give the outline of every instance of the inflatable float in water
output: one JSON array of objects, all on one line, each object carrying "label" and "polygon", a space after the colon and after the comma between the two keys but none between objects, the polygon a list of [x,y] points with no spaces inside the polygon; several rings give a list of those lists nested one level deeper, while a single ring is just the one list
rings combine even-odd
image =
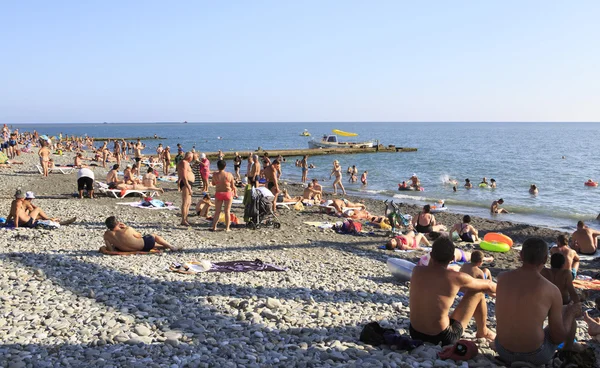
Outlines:
[{"label": "inflatable float in water", "polygon": [[596,187],[598,186],[598,182],[592,182],[588,181],[584,183],[585,186],[592,187]]},{"label": "inflatable float in water", "polygon": [[403,259],[395,258],[388,258],[387,262],[387,266],[392,275],[396,278],[406,281],[410,280],[413,269],[416,265],[409,261]]},{"label": "inflatable float in water", "polygon": [[502,253],[507,252],[511,249],[509,245],[505,243],[495,242],[485,241],[485,240],[479,243],[480,248],[487,251],[496,252],[500,252]]},{"label": "inflatable float in water", "polygon": [[484,241],[489,242],[493,242],[504,243],[511,247],[513,246],[513,240],[509,237],[503,234],[499,233],[487,233],[484,237]]},{"label": "inflatable float in water", "polygon": [[423,187],[419,187],[418,190],[416,188],[409,186],[402,186],[402,184],[398,184],[398,190],[401,191],[424,191],[424,189]]},{"label": "inflatable float in water", "polygon": [[448,207],[443,206],[431,205],[430,208],[430,212],[433,213],[437,213],[446,212],[448,211]]}]

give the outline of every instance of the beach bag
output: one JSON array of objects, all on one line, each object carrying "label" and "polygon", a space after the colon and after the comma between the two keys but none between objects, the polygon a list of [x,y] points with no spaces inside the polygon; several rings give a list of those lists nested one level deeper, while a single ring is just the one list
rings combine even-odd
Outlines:
[{"label": "beach bag", "polygon": [[335,226],[335,228],[334,228],[338,233],[343,234],[359,234],[362,230],[362,225],[360,222],[356,222],[352,220],[345,220],[344,222],[339,225]]},{"label": "beach bag", "polygon": [[400,335],[398,332],[392,329],[385,329],[376,322],[371,322],[364,327],[360,335],[360,341],[366,344],[375,346],[386,345],[395,345],[400,350],[406,350],[410,351],[424,343],[419,340],[414,340],[407,336]]}]

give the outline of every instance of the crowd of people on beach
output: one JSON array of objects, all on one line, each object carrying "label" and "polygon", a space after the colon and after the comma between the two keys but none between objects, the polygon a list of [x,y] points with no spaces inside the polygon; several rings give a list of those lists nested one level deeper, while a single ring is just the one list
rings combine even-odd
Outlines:
[{"label": "crowd of people on beach", "polygon": [[[564,350],[581,351],[582,345],[573,342],[577,327],[576,319],[582,317],[589,324],[589,334],[600,334],[600,320],[582,312],[582,295],[576,291],[573,283],[580,269],[580,255],[594,255],[597,251],[597,238],[600,234],[579,221],[570,239],[564,235],[557,237],[557,246],[550,249],[543,239],[530,238],[523,242],[520,252],[521,265],[516,269],[498,274],[496,283],[484,265],[494,260],[478,250],[469,253],[456,246],[454,241],[472,243],[481,241],[480,232],[473,226],[471,216],[465,215],[460,222],[447,227],[437,221],[430,205],[426,205],[409,221],[392,209],[380,216],[367,210],[365,204],[340,197],[327,198],[327,194],[318,179],[309,179],[309,169],[314,168],[306,155],[294,164],[302,170],[303,195],[291,196],[281,182],[283,157],[271,158],[266,151],[261,157],[256,153],[247,153],[246,173],[242,173],[243,156],[236,151],[233,156],[233,173],[227,171],[225,153],[218,151],[215,172],[206,154],[193,149],[187,152],[178,144],[176,157],[171,157],[170,147],[159,144],[155,154],[146,157],[143,152],[147,147],[140,141],[106,140],[97,149],[93,137],[60,136],[54,139],[44,135],[11,131],[5,125],[3,131],[4,141],[1,151],[9,158],[1,164],[15,164],[14,158],[37,147],[43,177],[47,177],[54,164],[51,156],[71,152],[75,154],[72,168],[77,170],[78,197],[94,197],[95,177],[92,166],[110,167],[106,177],[106,188],[119,191],[136,190],[163,193],[164,189],[158,186],[158,179],[170,179],[181,193],[181,226],[192,226],[189,220],[194,194],[200,192],[201,198],[193,208],[199,217],[212,219],[210,230],[216,232],[220,221],[224,222],[225,231],[230,231],[232,222],[231,208],[240,188],[253,189],[264,188],[274,197],[271,210],[276,215],[278,203],[287,202],[318,205],[323,211],[350,221],[365,221],[373,225],[392,230],[385,248],[391,250],[422,250],[424,246],[431,247],[430,253],[421,258],[410,277],[410,338],[434,344],[453,345],[460,340],[471,320],[475,321],[476,337],[492,341],[500,359],[507,363],[522,362],[545,364],[552,358],[559,344],[564,343]],[[113,215],[105,219],[104,243],[109,251],[132,252],[148,252],[154,249],[178,250],[158,234],[143,235],[121,222]],[[50,216],[32,203],[35,193],[18,188],[14,196],[6,223],[12,226],[33,228],[44,222],[68,225],[77,219],[62,220]],[[331,172],[333,196],[346,195],[340,162],[334,159]],[[488,327],[488,298],[495,298],[496,332]],[[489,211],[493,214],[508,213],[501,198],[492,203]],[[403,185],[407,188],[420,189],[420,179],[414,173]],[[358,168],[354,164],[346,170],[350,183],[358,182]],[[496,187],[496,180],[484,178],[479,186]],[[361,184],[367,185],[368,170],[360,175]],[[472,188],[473,184],[466,178],[464,188]],[[533,183],[529,193],[537,193],[537,187]],[[455,190],[458,182],[449,180]],[[458,295],[460,300],[451,313]],[[550,257],[550,268],[545,267]],[[209,192],[215,192],[213,201]],[[124,163],[123,173],[118,172]]]}]

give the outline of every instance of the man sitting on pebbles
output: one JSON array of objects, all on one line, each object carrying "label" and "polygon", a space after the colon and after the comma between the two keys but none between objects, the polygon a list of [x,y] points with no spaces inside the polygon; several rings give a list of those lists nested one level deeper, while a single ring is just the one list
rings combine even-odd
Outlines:
[{"label": "man sitting on pebbles", "polygon": [[[574,319],[582,315],[581,303],[573,303],[563,307],[563,299],[558,288],[539,273],[546,263],[548,255],[548,246],[544,240],[537,238],[529,238],[523,244],[520,254],[522,266],[518,269],[502,273],[498,277],[497,298],[496,303],[497,337],[495,341],[495,347],[500,359],[509,365],[514,362],[526,362],[535,365],[544,365],[551,360],[559,344],[565,341],[565,350],[577,349],[573,342],[577,326]],[[547,317],[548,327],[542,328]]]},{"label": "man sitting on pebbles", "polygon": [[[476,279],[466,273],[449,270],[448,265],[455,257],[454,243],[446,237],[440,237],[432,245],[431,258],[427,266],[418,266],[414,268],[411,278],[409,295],[410,305],[410,324],[409,329],[411,338],[434,344],[450,345],[456,343],[461,337],[471,318],[475,318],[477,329],[476,338],[485,338],[492,341],[496,334],[486,327],[487,313],[487,307],[484,293],[492,294],[496,293],[496,284],[490,280]],[[449,315],[450,309],[459,290],[466,292],[453,312]]]},{"label": "man sitting on pebbles", "polygon": [[117,221],[116,216],[110,216],[104,221],[108,229],[104,234],[104,239],[106,247],[109,251],[134,252],[142,251],[147,252],[155,248],[162,248],[172,250],[180,250],[172,246],[161,237],[155,234],[143,235],[121,222]]}]

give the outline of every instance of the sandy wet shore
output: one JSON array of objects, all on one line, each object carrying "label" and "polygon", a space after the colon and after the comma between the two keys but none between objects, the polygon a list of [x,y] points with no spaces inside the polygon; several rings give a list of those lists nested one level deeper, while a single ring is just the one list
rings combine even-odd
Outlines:
[{"label": "sandy wet shore", "polygon": [[[390,276],[384,262],[391,256],[416,261],[424,252],[400,253],[376,249],[387,240],[384,231],[364,225],[365,236],[342,235],[303,224],[307,221],[337,221],[335,217],[319,213],[316,207],[307,207],[304,211],[280,210],[281,229],[265,228],[257,230],[235,229],[229,233],[208,231],[209,223],[197,217],[191,217],[192,227],[179,227],[178,211],[144,210],[115,204],[134,201],[139,198],[116,199],[103,197],[79,200],[71,197],[76,189],[76,175],[53,174],[43,180],[34,167],[35,155],[20,156],[27,164],[0,171],[0,185],[3,189],[0,204],[6,215],[15,189],[19,187],[36,192],[35,202],[53,216],[77,217],[75,224],[56,230],[26,229],[0,230],[0,261],[3,271],[0,275],[0,365],[13,367],[38,366],[213,366],[236,367],[287,366],[312,367],[337,366],[409,367],[454,366],[455,362],[435,360],[440,347],[424,346],[409,353],[364,345],[357,340],[361,330],[367,322],[376,321],[407,334],[408,326],[408,284],[398,282]],[[104,218],[116,214],[119,219],[143,233],[159,233],[174,245],[183,247],[183,251],[141,256],[103,256],[97,251],[103,244]],[[286,272],[209,273],[182,275],[165,270],[174,262],[250,260],[258,259],[287,268]],[[539,236],[552,243],[560,232],[539,227],[475,218],[472,224],[482,232],[501,231],[519,243],[531,236]],[[495,253],[494,274],[519,265],[517,250],[505,254]],[[488,344],[480,340],[481,355],[467,364],[472,367],[486,367],[498,364]],[[160,183],[167,191],[159,198],[180,205],[180,197],[173,184]],[[461,220],[460,214],[436,214],[437,221],[449,226]],[[582,262],[581,273],[594,275],[599,269],[597,262]],[[384,204],[379,201],[365,200],[368,210],[383,215]],[[588,340],[585,323],[579,322],[578,340]],[[108,169],[95,168],[96,178],[103,180]],[[406,213],[416,215],[419,209],[412,206],[402,206]],[[493,303],[489,303],[490,323],[494,326]],[[243,209],[236,205],[233,213],[243,218]],[[57,162],[71,163],[71,157],[58,157]],[[474,338],[473,323],[464,336]],[[291,192],[299,192],[299,187],[288,185]]]}]

